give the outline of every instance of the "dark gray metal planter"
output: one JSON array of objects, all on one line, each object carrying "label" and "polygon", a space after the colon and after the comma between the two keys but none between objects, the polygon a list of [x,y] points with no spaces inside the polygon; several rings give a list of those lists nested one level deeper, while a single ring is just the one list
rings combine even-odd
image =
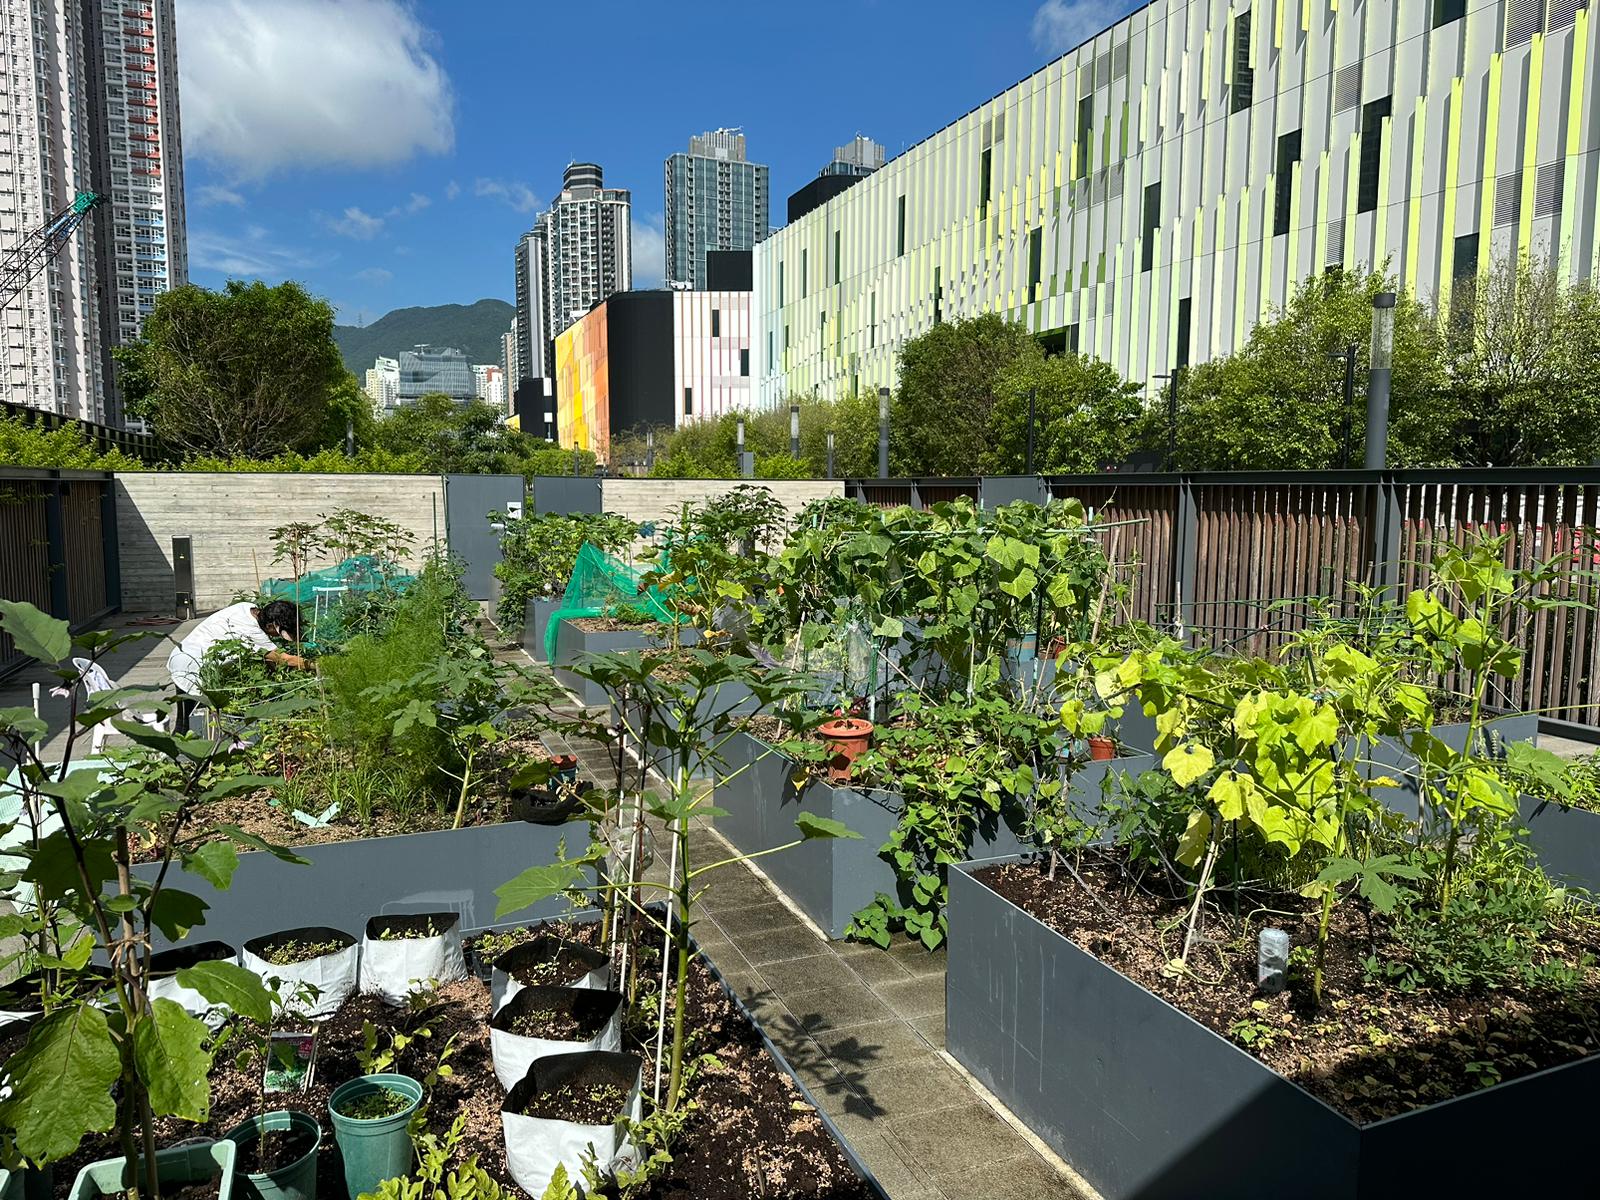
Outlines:
[{"label": "dark gray metal planter", "polygon": [[[1401,1196],[1561,1195],[1592,1171],[1588,1105],[1600,1083],[1600,1055],[1362,1127],[1088,953],[971,877],[976,862],[951,870],[946,1035],[949,1052],[1109,1200],[1187,1200],[1220,1196],[1233,1200],[1372,1200]],[[1529,1113],[1539,1113],[1538,1145],[1505,1142],[1505,1131],[1525,1124]]]},{"label": "dark gray metal planter", "polygon": [[[869,905],[879,893],[896,896],[901,888],[895,870],[879,853],[897,824],[905,802],[898,793],[837,787],[822,780],[811,780],[802,792],[794,786],[795,763],[749,734],[736,733],[722,752],[727,763],[716,783],[715,804],[727,813],[715,819],[716,830],[743,853],[754,853],[791,842],[798,836],[794,821],[802,810],[841,822],[862,838],[813,840],[787,851],[758,860],[762,872],[832,939],[840,938],[855,912]],[[1102,778],[1108,770],[1138,773],[1152,765],[1147,755],[1086,765],[1073,779],[1085,810],[1098,808]],[[970,850],[977,857],[1017,854],[1028,849],[1007,820],[991,818],[981,823]]]},{"label": "dark gray metal planter", "polygon": [[549,622],[564,603],[563,598],[535,598],[526,602],[522,642],[523,650],[536,662],[546,662],[546,635]]},{"label": "dark gray metal planter", "polygon": [[[1374,788],[1373,795],[1392,811],[1414,820],[1420,813],[1417,759],[1409,750],[1393,739],[1381,738],[1377,744],[1367,749],[1363,757],[1368,778],[1388,776],[1397,780],[1399,786]],[[1512,742],[1537,743],[1538,719],[1535,714],[1513,714],[1481,722],[1480,728],[1492,748]],[[1465,722],[1438,724],[1433,727],[1433,735],[1457,751],[1466,749],[1468,726]]]},{"label": "dark gray metal planter", "polygon": [[[545,826],[519,822],[298,847],[295,853],[310,861],[310,867],[287,863],[263,852],[242,853],[230,890],[218,891],[199,877],[174,869],[168,873],[166,885],[201,896],[210,907],[195,936],[239,945],[259,934],[300,926],[324,926],[359,931],[370,917],[391,914],[447,911],[459,914],[464,932],[493,926],[498,902],[494,889],[531,866],[556,862],[558,844],[564,835],[569,847],[587,841],[584,824]],[[559,896],[518,915],[518,924],[558,915],[567,907]],[[139,864],[133,870],[148,880],[156,875],[157,864]],[[168,943],[157,933],[158,949]]]},{"label": "dark gray metal planter", "polygon": [[558,629],[553,674],[558,681],[577,695],[586,707],[605,707],[610,699],[606,690],[569,669],[589,655],[642,649],[660,644],[658,635],[646,628],[603,633],[589,632],[577,627],[572,618],[562,618]]},{"label": "dark gray metal planter", "polygon": [[1526,840],[1544,871],[1555,880],[1600,894],[1600,814],[1579,808],[1564,808],[1555,803],[1543,801],[1524,795],[1520,804],[1521,815],[1527,830]]}]

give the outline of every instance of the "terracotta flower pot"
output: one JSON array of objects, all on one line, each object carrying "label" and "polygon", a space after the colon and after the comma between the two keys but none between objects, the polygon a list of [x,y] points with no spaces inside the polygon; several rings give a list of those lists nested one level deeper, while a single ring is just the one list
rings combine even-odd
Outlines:
[{"label": "terracotta flower pot", "polygon": [[1097,735],[1089,737],[1088,741],[1091,761],[1110,761],[1116,758],[1116,743],[1111,737]]},{"label": "terracotta flower pot", "polygon": [[827,770],[828,781],[832,783],[848,782],[851,778],[854,761],[869,748],[873,729],[872,722],[857,718],[841,718],[819,725],[817,732],[828,744],[830,752]]}]

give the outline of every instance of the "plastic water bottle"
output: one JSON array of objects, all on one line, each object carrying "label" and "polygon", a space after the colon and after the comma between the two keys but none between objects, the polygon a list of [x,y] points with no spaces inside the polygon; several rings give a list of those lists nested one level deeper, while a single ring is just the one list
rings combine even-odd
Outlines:
[{"label": "plastic water bottle", "polygon": [[1258,989],[1265,994],[1275,994],[1282,991],[1287,983],[1287,974],[1290,945],[1290,936],[1286,931],[1276,928],[1266,928],[1260,931],[1258,946]]}]

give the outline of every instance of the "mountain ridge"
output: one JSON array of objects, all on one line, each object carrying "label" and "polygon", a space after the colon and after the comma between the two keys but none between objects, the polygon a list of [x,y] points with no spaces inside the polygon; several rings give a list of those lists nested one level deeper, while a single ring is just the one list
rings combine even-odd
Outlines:
[{"label": "mountain ridge", "polygon": [[393,310],[366,326],[335,325],[333,333],[346,367],[360,379],[379,356],[392,357],[421,343],[459,348],[472,364],[501,364],[503,357],[502,337],[510,328],[515,310],[511,304],[495,298],[483,298],[470,305],[454,304],[409,307]]}]

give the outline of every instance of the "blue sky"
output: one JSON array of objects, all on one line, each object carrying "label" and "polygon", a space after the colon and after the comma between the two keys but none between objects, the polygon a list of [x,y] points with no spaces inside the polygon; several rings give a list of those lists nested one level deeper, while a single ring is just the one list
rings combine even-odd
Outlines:
[{"label": "blue sky", "polygon": [[337,305],[342,322],[370,321],[395,307],[512,297],[511,249],[575,158],[601,162],[609,185],[633,190],[636,287],[660,282],[663,159],[705,128],[743,126],[752,158],[772,166],[773,222],[782,224],[785,198],[817,173],[834,147],[864,132],[896,154],[1135,7],[1131,0],[815,0],[807,6],[751,0],[588,0],[182,0],[177,7],[192,279],[213,288],[229,277],[299,280]]}]

